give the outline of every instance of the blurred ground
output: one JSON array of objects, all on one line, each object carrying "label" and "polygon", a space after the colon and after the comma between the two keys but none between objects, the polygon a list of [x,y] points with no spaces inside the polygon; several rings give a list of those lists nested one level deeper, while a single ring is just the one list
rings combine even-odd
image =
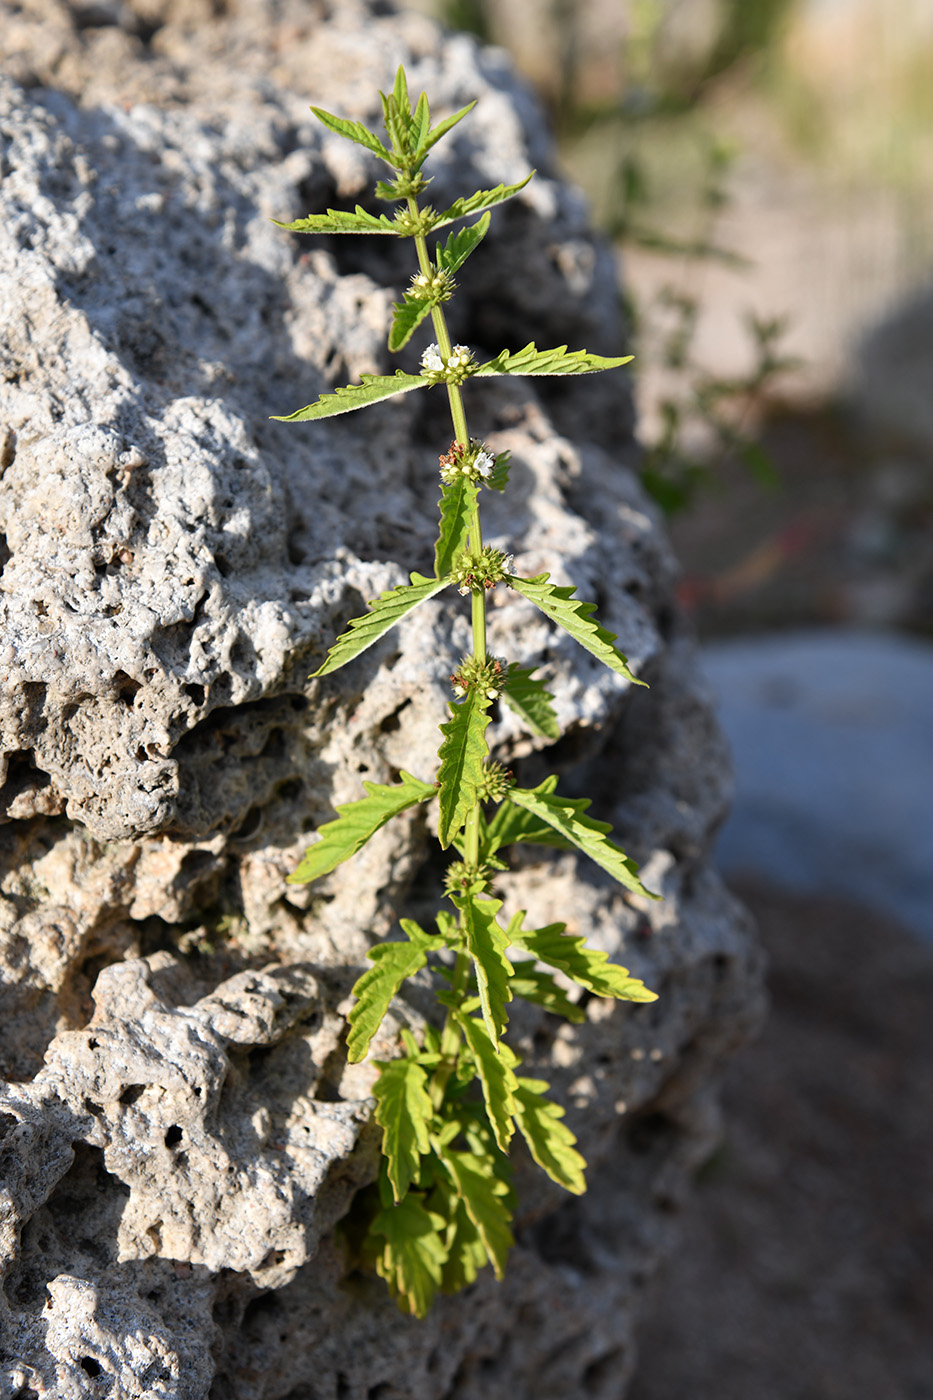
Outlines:
[{"label": "blurred ground", "polygon": [[684,1214],[682,1243],[659,1283],[642,1330],[640,1364],[627,1400],[929,1400],[933,1393],[933,1206],[929,1167],[933,1157],[933,953],[890,922],[837,900],[792,897],[757,883],[741,882],[736,891],[756,916],[771,964],[772,1011],[760,1039],[737,1056],[727,1073],[724,1098],[726,1133],[723,1146],[702,1173]]},{"label": "blurred ground", "polygon": [[671,520],[671,534],[683,572],[681,598],[703,638],[828,624],[897,628],[933,638],[933,458],[930,447],[905,432],[870,430],[853,412],[830,404],[807,411],[775,410],[762,426],[761,439],[776,470],[777,484],[765,488],[737,462],[713,463],[709,484],[698,493],[691,509]]}]

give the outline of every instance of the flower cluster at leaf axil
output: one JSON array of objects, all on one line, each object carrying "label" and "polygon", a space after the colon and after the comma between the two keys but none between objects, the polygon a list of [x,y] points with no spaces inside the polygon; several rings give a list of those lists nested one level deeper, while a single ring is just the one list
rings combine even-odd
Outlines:
[{"label": "flower cluster at leaf axil", "polygon": [[[377,185],[377,197],[405,204],[393,220],[358,209],[311,215],[283,227],[310,233],[375,232],[414,239],[419,271],[393,311],[388,348],[399,351],[430,315],[436,339],[421,353],[421,374],[367,375],[289,416],[291,422],[318,419],[407,392],[445,386],[454,440],[441,459],[441,497],[433,577],[411,573],[411,582],[386,591],[336,639],[313,676],[326,678],[373,646],[414,609],[450,587],[470,596],[473,650],[453,672],[435,775],[420,777],[403,770],[393,782],[363,781],[364,796],[337,807],[335,818],[324,823],[289,882],[304,883],[330,875],[391,819],[436,800],[438,842],[450,855],[444,880],[445,902],[428,930],[402,916],[395,938],[373,944],[369,968],[356,982],[347,1038],[348,1060],[360,1063],[406,980],[429,968],[438,989],[436,1021],[402,1029],[395,1057],[378,1063],[375,1118],[384,1135],[378,1181],[356,1196],[347,1233],[355,1267],[379,1273],[404,1311],[423,1317],[438,1293],[465,1289],[487,1264],[502,1278],[510,1245],[515,1200],[508,1153],[517,1132],[538,1166],[568,1192],[585,1190],[584,1161],[544,1080],[519,1076],[520,1057],[508,1042],[509,1004],[519,996],[546,1012],[580,1022],[584,1015],[564,989],[566,979],[593,996],[629,1001],[655,1000],[643,983],[558,923],[528,929],[522,909],[506,920],[494,882],[508,869],[508,851],[524,842],[577,849],[629,890],[649,898],[632,861],[608,837],[609,826],[586,815],[587,800],[558,795],[553,775],[529,789],[491,755],[487,735],[496,701],[508,706],[526,733],[544,740],[560,737],[553,699],[535,669],[486,653],[486,594],[502,580],[619,676],[641,685],[589,604],[544,576],[514,577],[513,557],[483,543],[479,504],[484,488],[507,489],[509,453],[495,454],[469,434],[461,387],[474,375],[592,373],[625,363],[580,351],[524,349],[477,365],[468,347],[451,344],[442,304],[453,290],[453,274],[483,243],[493,207],[517,195],[528,181],[478,192],[438,212],[418,208],[422,165],[431,147],[471,110],[466,108],[432,127],[424,93],[413,111],[401,68],[391,94],[382,96],[388,145],[362,125],[313,108],[326,128],[360,144],[392,168],[397,179]],[[463,224],[436,246],[432,261],[425,235],[449,224]],[[405,1018],[404,1001],[395,1003],[395,1017]]]},{"label": "flower cluster at leaf axil", "polygon": [[448,451],[439,457],[441,482],[449,485],[459,477],[463,477],[472,482],[487,482],[494,472],[496,465],[496,457],[481,443],[472,439],[468,445],[458,442],[452,443]]},{"label": "flower cluster at leaf axil", "polygon": [[475,366],[472,355],[468,347],[461,345],[454,345],[450,354],[443,355],[437,343],[431,343],[421,355],[421,367],[423,376],[433,382],[444,382],[455,385],[460,385],[474,372]]}]

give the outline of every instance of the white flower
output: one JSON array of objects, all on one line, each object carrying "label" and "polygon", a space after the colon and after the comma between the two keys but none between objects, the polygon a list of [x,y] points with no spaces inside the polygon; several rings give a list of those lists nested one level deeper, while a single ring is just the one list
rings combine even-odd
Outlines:
[{"label": "white flower", "polygon": [[421,366],[423,372],[434,373],[443,372],[444,368],[444,363],[439,351],[437,343],[433,343],[426,348],[421,357]]},{"label": "white flower", "polygon": [[489,477],[492,473],[494,465],[494,459],[487,451],[483,450],[477,454],[474,463],[474,467],[477,473],[484,479]]},{"label": "white flower", "polygon": [[509,554],[503,558],[501,566],[505,574],[511,575],[513,570],[514,560],[514,554]]},{"label": "white flower", "polygon": [[453,352],[447,359],[447,367],[451,369],[464,368],[470,364],[471,358],[470,352],[468,348],[462,345],[457,345],[453,347]]}]

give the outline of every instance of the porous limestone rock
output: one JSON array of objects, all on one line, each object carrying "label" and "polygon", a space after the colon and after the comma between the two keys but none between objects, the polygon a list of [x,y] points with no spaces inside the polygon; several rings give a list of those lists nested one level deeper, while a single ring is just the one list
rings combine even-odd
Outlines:
[{"label": "porous limestone rock", "polygon": [[[309,889],[285,884],[313,830],[368,779],[432,773],[449,672],[468,645],[467,608],[434,601],[343,672],[308,682],[331,639],[372,595],[431,565],[438,457],[450,440],[442,396],[426,392],[332,422],[295,426],[268,421],[362,372],[387,370],[386,325],[410,269],[390,240],[295,240],[270,221],[369,197],[376,163],[311,122],[309,102],[371,121],[400,60],[439,113],[478,98],[476,111],[438,151],[434,202],[539,169],[538,178],[496,217],[452,304],[455,334],[486,355],[533,339],[616,353],[621,337],[610,262],[573,191],[557,179],[543,120],[500,54],[372,0],[274,0],[222,7],[158,0],[74,7],[55,0],[0,1],[0,298],[5,314],[0,356],[0,1074],[0,1395],[188,1400],[411,1400],[621,1395],[632,1367],[636,1306],[691,1170],[713,1141],[715,1068],[759,1014],[759,962],[745,917],[708,867],[709,840],[727,804],[727,762],[671,599],[672,559],[635,477],[630,401],[621,372],[546,388],[500,380],[469,391],[474,428],[513,457],[512,487],[489,511],[488,539],[515,552],[517,569],[577,583],[652,689],[644,694],[596,665],[517,596],[496,596],[490,626],[493,650],[545,668],[565,735],[546,755],[509,712],[490,731],[501,755],[530,783],[556,766],[569,792],[587,790],[665,899],[640,901],[568,854],[523,855],[501,882],[502,898],[544,923],[560,916],[661,993],[650,1007],[588,1002],[586,1024],[568,1027],[528,1008],[514,1018],[525,1061],[553,1083],[592,1166],[588,1196],[569,1202],[520,1160],[519,1242],[504,1285],[485,1278],[417,1324],[400,1317],[377,1279],[349,1275],[332,1229],[377,1162],[370,1067],[345,1064],[346,997],[373,941],[438,898],[441,876],[424,809],[389,824],[352,863]],[[426,981],[399,1003],[374,1052],[389,1055],[398,1023],[421,1024],[433,1001]]]}]

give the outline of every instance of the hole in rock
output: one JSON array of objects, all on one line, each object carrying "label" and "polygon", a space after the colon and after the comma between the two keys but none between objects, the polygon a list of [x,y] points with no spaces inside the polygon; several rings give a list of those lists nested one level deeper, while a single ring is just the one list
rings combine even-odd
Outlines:
[{"label": "hole in rock", "polygon": [[130,1106],[136,1103],[145,1091],[147,1086],[143,1084],[131,1084],[126,1087],[119,1097],[119,1102],[125,1106]]},{"label": "hole in rock", "polygon": [[610,1386],[611,1382],[621,1374],[625,1349],[615,1348],[589,1364],[584,1370],[582,1379],[585,1392],[589,1394],[600,1394]]},{"label": "hole in rock", "polygon": [[183,686],[185,692],[197,707],[203,706],[205,702],[207,694],[205,686],[193,683]]},{"label": "hole in rock", "polygon": [[659,1112],[648,1112],[632,1119],[628,1127],[627,1134],[630,1147],[634,1154],[645,1155],[670,1142],[677,1130],[675,1124],[666,1114]]},{"label": "hole in rock", "polygon": [[301,796],[304,790],[304,783],[302,779],[298,778],[292,778],[286,780],[277,786],[276,791],[276,795],[279,800],[286,802],[293,802]]},{"label": "hole in rock", "polygon": [[104,1113],[103,1107],[90,1099],[85,1097],[84,1104],[85,1110],[94,1117],[102,1117]]},{"label": "hole in rock", "polygon": [[401,727],[399,717],[410,704],[412,703],[410,699],[406,699],[389,715],[382,720],[379,726],[380,733],[388,733],[397,731]]},{"label": "hole in rock", "polygon": [[141,688],[141,683],[130,676],[122,670],[118,670],[112,680],[112,688],[119,700],[127,706],[133,706],[136,695]]},{"label": "hole in rock", "polygon": [[8,547],[5,535],[0,534],[0,574],[12,556],[11,552]]},{"label": "hole in rock", "polygon": [[240,841],[247,840],[256,834],[262,825],[263,813],[259,807],[253,806],[248,811],[240,824],[231,833],[231,838]]},{"label": "hole in rock", "polygon": [[182,1139],[183,1135],[183,1131],[179,1125],[173,1125],[168,1128],[164,1138],[165,1145],[170,1148],[176,1146]]},{"label": "hole in rock", "polygon": [[180,872],[184,874],[186,880],[192,880],[201,874],[213,868],[217,862],[217,857],[210,850],[196,849],[188,852],[183,856],[180,867]]},{"label": "hole in rock", "polygon": [[251,1299],[244,1310],[241,1327],[243,1331],[256,1335],[266,1320],[278,1326],[282,1305],[273,1291],[261,1294]]},{"label": "hole in rock", "polygon": [[231,567],[226,557],[221,553],[217,553],[214,558],[215,566],[222,577],[228,577],[231,572]]}]

